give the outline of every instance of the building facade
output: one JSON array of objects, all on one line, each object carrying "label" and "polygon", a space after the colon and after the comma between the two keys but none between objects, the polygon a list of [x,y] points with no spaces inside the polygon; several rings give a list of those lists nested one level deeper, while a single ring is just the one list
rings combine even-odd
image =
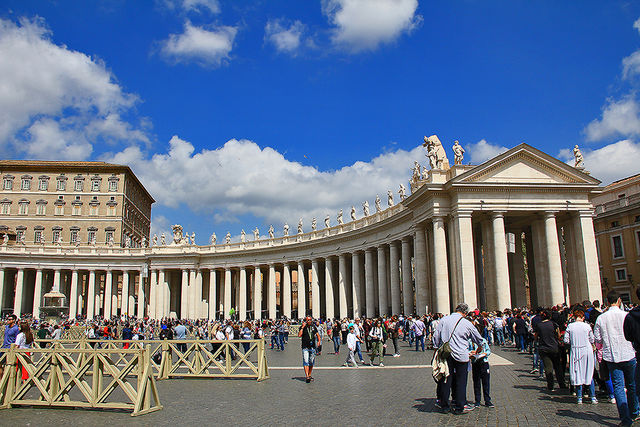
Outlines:
[{"label": "building facade", "polygon": [[452,165],[439,161],[426,173],[414,172],[410,194],[399,201],[390,200],[354,220],[327,227],[236,243],[225,242],[204,246],[186,244],[179,226],[170,237],[153,238],[151,247],[127,248],[98,245],[0,245],[0,307],[17,313],[39,315],[43,293],[52,287],[67,296],[70,317],[126,315],[190,318],[225,318],[233,307],[240,319],[256,318],[297,317],[306,314],[325,318],[402,313],[448,312],[459,302],[490,310],[530,304],[547,306],[602,298],[593,221],[593,197],[601,191],[598,180],[524,143],[478,166]]},{"label": "building facade", "polygon": [[604,290],[615,290],[621,294],[624,302],[638,302],[635,292],[636,285],[640,277],[640,173],[613,183],[603,188],[603,193],[594,198],[595,212],[594,225],[596,233],[601,278]]},{"label": "building facade", "polygon": [[41,161],[25,161],[5,160],[0,162],[0,176],[2,180],[2,188],[0,196],[0,236],[7,234],[10,244],[69,245],[94,244],[127,246],[141,246],[143,240],[149,240],[151,207],[154,200],[138,180],[129,167],[101,162]]}]

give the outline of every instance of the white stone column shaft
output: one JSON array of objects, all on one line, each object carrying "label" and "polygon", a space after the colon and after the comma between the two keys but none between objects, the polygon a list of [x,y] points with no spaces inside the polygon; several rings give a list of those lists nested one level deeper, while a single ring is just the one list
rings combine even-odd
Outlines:
[{"label": "white stone column shaft", "polygon": [[224,278],[224,319],[230,319],[230,311],[232,307],[231,305],[232,301],[232,285],[231,281],[232,277],[232,272],[230,268],[225,268],[224,273],[225,273]]},{"label": "white stone column shaft", "polygon": [[165,301],[166,297],[165,292],[165,269],[159,269],[157,275],[158,273],[158,279],[156,297],[156,317],[161,320],[163,317],[168,316],[168,313],[165,313]]},{"label": "white stone column shaft", "polygon": [[157,319],[157,311],[158,285],[158,275],[156,269],[152,269],[150,273],[149,296],[149,317],[153,319]]},{"label": "white stone column shaft", "polygon": [[298,314],[298,318],[303,318],[306,314],[306,300],[307,296],[306,291],[306,272],[303,261],[299,261],[297,267],[297,288]]},{"label": "white stone column shaft", "polygon": [[[74,269],[72,271],[70,292],[69,301],[69,318],[73,319],[77,317],[78,295],[78,271]],[[41,295],[41,285],[42,275],[40,271],[40,286],[38,286],[38,272],[36,272],[36,284],[34,292],[34,318],[39,318],[39,310]],[[36,315],[36,308],[38,309]]]},{"label": "white stone column shaft", "polygon": [[5,279],[5,270],[4,268],[0,268],[0,309],[1,311],[4,307],[4,303],[5,303],[4,299]]},{"label": "white stone column shaft", "polygon": [[195,318],[200,319],[205,317],[203,310],[203,301],[202,296],[203,290],[202,269],[197,269],[195,273],[195,286],[194,290],[195,308]]},{"label": "white stone column shaft", "polygon": [[[33,306],[32,315],[34,319],[39,319],[40,315],[40,308],[42,304],[42,299],[43,291],[42,293],[43,279],[43,273],[42,269],[37,269],[36,271],[34,293],[33,302]],[[69,318],[73,318],[75,317],[75,315],[72,317],[71,312],[73,306],[70,304],[70,311]]]},{"label": "white stone column shaft", "polygon": [[504,215],[500,212],[493,212],[492,217],[493,249],[493,257],[497,298],[497,307],[490,307],[488,308],[502,311],[506,308],[512,308],[510,289],[507,251],[504,221]]},{"label": "white stone column shaft", "polygon": [[[112,304],[113,284],[113,274],[111,270],[106,271],[105,281],[104,298],[103,302],[104,306],[104,318],[108,319],[112,316],[111,308]],[[54,287],[56,282],[56,274],[58,277],[58,284],[59,282],[59,272],[57,269],[54,275]]]},{"label": "white stone column shaft", "polygon": [[197,298],[196,269],[191,269],[189,273],[190,276],[189,281],[188,293],[189,295],[189,317],[192,319],[196,319],[197,315]]},{"label": "white stone column shaft", "polygon": [[341,319],[348,317],[348,313],[347,280],[347,255],[343,253],[339,255],[338,262],[338,282],[339,304],[339,315]]},{"label": "white stone column shaft", "polygon": [[389,265],[390,273],[391,299],[392,314],[397,315],[401,315],[401,308],[400,275],[400,257],[398,243],[395,241],[390,243],[389,248],[390,267]]},{"label": "white stone column shaft", "polygon": [[362,314],[362,309],[364,306],[364,301],[362,289],[362,258],[360,252],[354,252],[352,255],[352,290],[353,318],[359,318]]},{"label": "white stone column shaft", "polygon": [[414,311],[414,299],[412,278],[411,257],[411,244],[409,238],[404,238],[402,241],[402,281],[403,311],[405,315],[411,315]]},{"label": "white stone column shaft", "polygon": [[[94,319],[95,315],[95,311],[94,307],[95,301],[95,270],[89,270],[88,288],[87,297],[87,306],[86,317],[90,320]],[[137,317],[142,317],[139,313]]]},{"label": "white stone column shaft", "polygon": [[577,241],[576,244],[577,248],[579,269],[581,277],[580,284],[583,288],[581,293],[586,294],[585,298],[591,301],[596,300],[602,301],[602,291],[599,273],[599,263],[597,253],[595,235],[593,221],[591,212],[580,212],[576,217],[574,221],[574,230],[576,230]]},{"label": "white stone column shaft", "polygon": [[129,296],[130,295],[129,290],[129,271],[123,269],[122,276],[122,290],[121,313],[126,316],[130,315]]},{"label": "white stone column shaft", "polygon": [[262,319],[262,288],[261,284],[262,280],[261,275],[261,271],[259,266],[255,266],[254,271],[254,319]]},{"label": "white stone column shaft", "polygon": [[374,284],[374,273],[373,264],[374,250],[370,248],[365,250],[365,287],[366,309],[366,316],[370,318],[374,317],[376,313],[375,306],[376,306]]},{"label": "white stone column shaft", "polygon": [[419,315],[424,315],[428,301],[428,297],[427,270],[426,243],[426,237],[424,228],[420,227],[416,227],[414,242],[414,252],[415,274],[416,312]]},{"label": "white stone column shaft", "polygon": [[185,319],[189,317],[189,292],[188,294],[189,286],[189,271],[186,269],[182,269],[181,292],[181,309],[180,318]]},{"label": "white stone column shaft", "polygon": [[522,246],[523,243],[522,238],[522,230],[515,230],[515,253],[513,258],[514,278],[514,282],[513,284],[514,288],[515,300],[511,302],[518,307],[523,307],[527,305],[526,290],[524,279],[524,254]]},{"label": "white stone column shaft", "polygon": [[477,290],[475,265],[472,218],[471,212],[460,212],[455,216],[454,229],[449,231],[455,234],[456,242],[456,251],[457,265],[459,270],[457,278],[461,285],[459,287],[462,291],[461,299],[472,309],[479,307],[477,295]]},{"label": "white stone column shaft", "polygon": [[442,217],[433,217],[433,255],[435,270],[433,273],[434,279],[434,288],[435,292],[433,304],[433,311],[436,312],[446,314],[450,313],[449,283],[448,282],[448,265],[444,224]]},{"label": "white stone column shaft", "polygon": [[334,302],[333,277],[333,263],[332,259],[327,257],[325,260],[325,307],[326,309],[325,318],[330,319],[335,318]]},{"label": "white stone column shaft", "polygon": [[312,305],[312,317],[316,319],[320,318],[320,292],[318,276],[319,272],[318,260],[312,260],[312,274],[311,283]]},{"label": "white stone column shaft", "polygon": [[547,263],[549,274],[548,288],[551,305],[555,305],[564,302],[564,290],[562,270],[556,222],[555,213],[551,212],[546,212],[544,218],[544,229],[546,249]]},{"label": "white stone column shaft", "polygon": [[245,267],[241,267],[239,273],[239,301],[238,305],[239,309],[239,320],[244,322],[247,318],[247,276]]},{"label": "white stone column shaft", "polygon": [[209,308],[208,319],[211,320],[216,320],[217,300],[217,290],[216,269],[210,269],[209,274],[209,291],[208,310]]},{"label": "white stone column shaft", "polygon": [[269,274],[268,281],[269,285],[268,292],[268,303],[269,317],[272,319],[276,319],[277,315],[276,286],[275,267],[272,263],[269,267]]},{"label": "white stone column shaft", "polygon": [[24,291],[24,269],[21,268],[17,270],[16,279],[16,288],[14,300],[14,314],[19,318],[22,313],[22,303]]},{"label": "white stone column shaft", "polygon": [[388,315],[387,282],[387,261],[385,244],[377,247],[377,263],[378,285],[378,312],[380,316],[384,316]]},{"label": "white stone column shaft", "polygon": [[285,262],[283,267],[283,271],[281,283],[282,288],[281,290],[283,302],[283,315],[289,319],[291,318],[292,304],[291,279],[291,273],[289,264]]}]

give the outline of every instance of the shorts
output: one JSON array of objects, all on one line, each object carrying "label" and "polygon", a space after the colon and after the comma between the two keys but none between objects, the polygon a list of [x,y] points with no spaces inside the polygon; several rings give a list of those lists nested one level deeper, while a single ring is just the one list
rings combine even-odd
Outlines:
[{"label": "shorts", "polygon": [[305,348],[302,349],[303,366],[314,366],[316,350],[312,348],[311,349]]}]

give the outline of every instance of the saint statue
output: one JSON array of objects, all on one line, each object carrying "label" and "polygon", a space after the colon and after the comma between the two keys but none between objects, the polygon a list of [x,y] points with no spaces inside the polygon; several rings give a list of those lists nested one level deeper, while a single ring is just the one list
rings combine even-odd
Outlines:
[{"label": "saint statue", "polygon": [[379,197],[379,195],[376,195],[375,205],[376,211],[376,213],[381,212],[381,201]]},{"label": "saint statue", "polygon": [[210,244],[212,245],[216,245],[217,241],[217,237],[215,232],[211,234],[210,240]]},{"label": "saint statue", "polygon": [[338,211],[337,220],[338,224],[341,225],[344,223],[343,220],[343,211],[341,208],[339,212]]},{"label": "saint statue", "polygon": [[393,196],[393,192],[390,190],[388,190],[388,206],[390,207],[394,206]]},{"label": "saint statue", "polygon": [[461,165],[463,160],[463,156],[465,152],[465,151],[461,145],[460,145],[458,140],[455,140],[452,149],[454,153],[454,164],[457,165]]},{"label": "saint statue", "polygon": [[225,240],[226,244],[230,244],[231,240],[231,236],[230,232],[227,232],[226,237],[225,235]]},{"label": "saint statue", "polygon": [[427,148],[427,157],[429,158],[431,169],[448,170],[450,166],[447,158],[446,153],[437,135],[433,135],[429,137],[425,136],[423,146]]},{"label": "saint statue", "polygon": [[355,206],[352,205],[350,214],[352,222],[356,220],[356,211]]},{"label": "saint statue", "polygon": [[[300,218],[298,223],[297,230],[297,234],[303,234],[303,218]],[[315,221],[315,218],[314,219]]]},{"label": "saint statue", "polygon": [[270,225],[269,229],[268,230],[269,237],[270,239],[274,239],[274,230],[273,225]]},{"label": "saint statue", "polygon": [[412,169],[412,180],[414,183],[421,179],[421,168],[420,164],[416,161],[414,161],[414,166]]},{"label": "saint statue", "polygon": [[579,145],[575,145],[573,151],[575,162],[574,167],[576,168],[583,169],[584,167],[584,159],[582,154],[578,146]]},{"label": "saint statue", "polygon": [[317,219],[314,217],[312,220],[312,231],[316,231],[317,229]]},{"label": "saint statue", "polygon": [[157,246],[158,244],[158,238],[157,234],[154,234],[153,238],[152,243],[153,246]]},{"label": "saint statue", "polygon": [[325,225],[325,228],[330,228],[330,216],[331,215],[327,214],[324,221]]},{"label": "saint statue", "polygon": [[114,239],[113,235],[111,235],[109,236],[108,245],[109,247],[113,247],[115,242],[114,243]]},{"label": "saint statue", "polygon": [[365,217],[369,216],[370,212],[369,208],[369,204],[368,201],[365,201],[363,204],[363,214]]},{"label": "saint statue", "polygon": [[288,223],[285,223],[283,229],[283,235],[286,236],[284,237],[289,236],[289,227]]},{"label": "saint statue", "polygon": [[196,237],[195,232],[192,232],[191,237],[191,244],[194,245],[196,244],[195,237]]},{"label": "saint statue", "polygon": [[245,243],[246,239],[246,234],[243,228],[241,231],[241,243]]},{"label": "saint statue", "polygon": [[253,230],[254,237],[254,240],[259,240],[259,230],[257,226],[255,230]]},{"label": "saint statue", "polygon": [[166,245],[166,238],[165,233],[162,233],[161,236],[161,245],[164,246]]},{"label": "saint statue", "polygon": [[9,240],[9,238],[7,234],[5,232],[3,235],[2,245],[5,246],[6,246]]},{"label": "saint statue", "polygon": [[406,197],[406,190],[405,186],[401,183],[398,191],[399,195],[401,201],[404,201]]},{"label": "saint statue", "polygon": [[145,236],[143,236],[141,242],[141,246],[144,248],[148,247],[147,246],[147,240]]}]

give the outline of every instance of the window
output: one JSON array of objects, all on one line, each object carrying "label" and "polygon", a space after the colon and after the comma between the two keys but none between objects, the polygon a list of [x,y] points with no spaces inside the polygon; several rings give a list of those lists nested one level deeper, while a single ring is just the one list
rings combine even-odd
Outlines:
[{"label": "window", "polygon": [[40,229],[34,231],[34,243],[40,243],[43,241],[42,238],[43,231]]},{"label": "window", "polygon": [[12,190],[13,186],[13,178],[12,176],[8,176],[4,178],[3,183],[3,189],[6,190]]},{"label": "window", "polygon": [[636,215],[635,218],[635,222],[640,222],[640,215]]},{"label": "window", "polygon": [[112,238],[113,240],[114,232],[111,230],[107,230],[105,235],[106,237],[105,243],[109,243]]},{"label": "window", "polygon": [[66,178],[58,178],[57,181],[56,187],[57,191],[65,191],[66,189]]},{"label": "window", "polygon": [[115,216],[116,214],[116,210],[115,206],[108,206],[107,211],[107,215],[110,216]]},{"label": "window", "polygon": [[55,208],[55,215],[64,215],[64,205],[56,205]]},{"label": "window", "polygon": [[91,186],[92,191],[100,191],[100,180],[94,179],[92,181],[92,188]]},{"label": "window", "polygon": [[53,243],[57,243],[58,242],[60,238],[61,230],[59,229],[53,229],[52,237],[52,241]]},{"label": "window", "polygon": [[618,199],[622,199],[626,197],[626,194],[625,193],[621,193],[619,194],[618,195]]},{"label": "window", "polygon": [[116,180],[110,180],[109,183],[109,191],[113,192],[117,191],[117,187],[118,183]]},{"label": "window", "polygon": [[35,206],[37,206],[36,214],[39,215],[46,215],[46,204],[44,203],[39,203]]},{"label": "window", "polygon": [[25,230],[23,229],[18,229],[16,232],[16,241],[19,242],[23,240],[24,238]]},{"label": "window", "polygon": [[27,191],[31,189],[31,177],[23,177],[21,181],[21,190],[23,190]]},{"label": "window", "polygon": [[611,228],[619,227],[620,226],[620,222],[618,221],[614,221],[612,222],[611,223]]},{"label": "window", "polygon": [[627,273],[626,268],[615,269],[616,282],[623,282],[627,280]]},{"label": "window", "polygon": [[83,191],[83,181],[81,180],[76,179],[74,182],[74,190],[79,192]]},{"label": "window", "polygon": [[11,202],[5,201],[3,201],[0,205],[0,211],[1,213],[6,215],[10,214],[10,210]]},{"label": "window", "polygon": [[39,182],[38,187],[39,191],[46,191],[48,190],[48,186],[49,178],[45,176],[41,176],[40,178],[39,176]]},{"label": "window", "polygon": [[29,202],[27,201],[20,201],[19,204],[19,215],[27,215],[28,213],[28,206]]},{"label": "window", "polygon": [[70,240],[71,244],[76,244],[78,241],[78,229],[71,229]]},{"label": "window", "polygon": [[97,216],[98,214],[98,207],[93,205],[91,206],[90,207],[90,211],[89,215],[92,216]]},{"label": "window", "polygon": [[77,216],[81,215],[81,206],[75,205],[74,205],[72,209],[72,215]]},{"label": "window", "polygon": [[622,237],[621,235],[611,236],[612,242],[612,246],[613,258],[620,258],[624,257],[624,253],[623,246]]},{"label": "window", "polygon": [[91,229],[89,230],[88,231],[88,243],[92,243],[96,238],[96,230]]}]

